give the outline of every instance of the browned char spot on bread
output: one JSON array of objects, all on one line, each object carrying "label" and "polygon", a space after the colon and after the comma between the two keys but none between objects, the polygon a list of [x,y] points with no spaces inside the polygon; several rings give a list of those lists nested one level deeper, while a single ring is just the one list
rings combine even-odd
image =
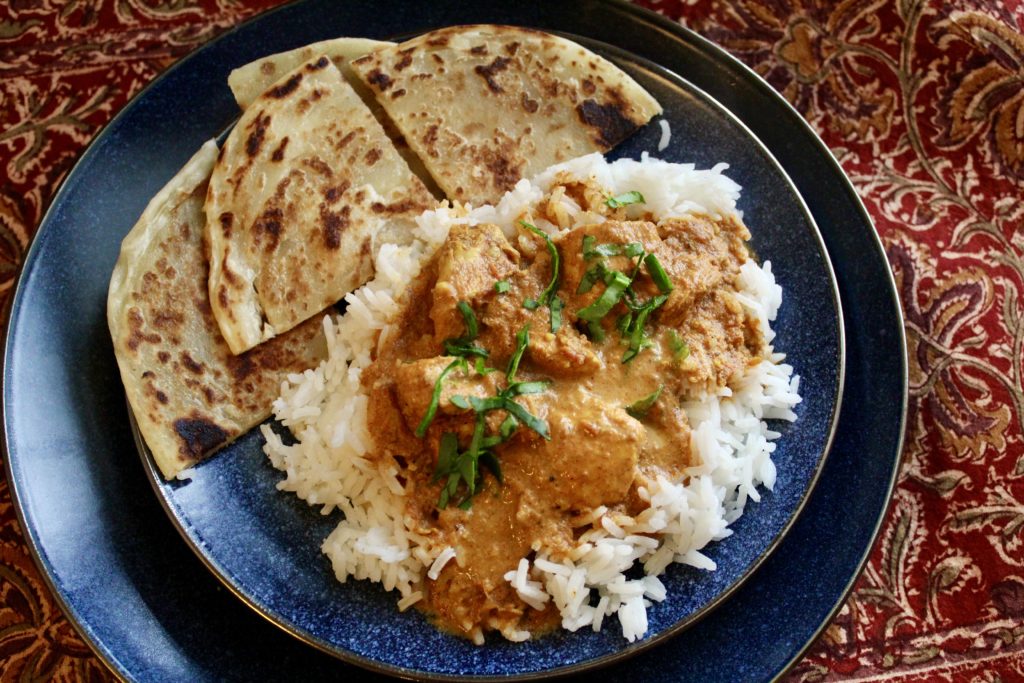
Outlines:
[{"label": "browned char spot on bread", "polygon": [[608,148],[612,147],[633,133],[637,128],[637,124],[626,115],[625,107],[621,101],[615,101],[608,104],[601,104],[591,99],[586,99],[576,107],[577,115],[582,122],[594,129],[595,140]]},{"label": "browned char spot on bread", "polygon": [[270,88],[267,92],[267,96],[272,98],[279,99],[286,97],[297,89],[303,77],[301,73],[297,73],[289,77],[285,82]]},{"label": "browned char spot on bread", "polygon": [[495,93],[500,93],[505,92],[495,79],[495,75],[508,68],[511,60],[505,57],[497,57],[488,65],[477,65],[473,70],[485,80],[489,89]]},{"label": "browned char spot on bread", "polygon": [[180,440],[179,452],[188,459],[199,458],[206,453],[226,442],[231,435],[208,418],[194,410],[188,418],[180,418],[174,421],[173,427]]}]

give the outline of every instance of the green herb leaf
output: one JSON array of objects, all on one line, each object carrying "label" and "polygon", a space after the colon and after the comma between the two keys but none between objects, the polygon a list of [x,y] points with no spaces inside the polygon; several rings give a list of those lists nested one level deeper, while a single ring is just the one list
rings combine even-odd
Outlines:
[{"label": "green herb leaf", "polygon": [[651,342],[645,338],[644,328],[647,319],[652,312],[664,304],[669,296],[663,294],[655,297],[646,302],[637,314],[630,330],[629,346],[622,359],[623,364],[628,363],[634,359],[642,349],[651,346]]},{"label": "green herb leaf", "polygon": [[458,301],[457,308],[462,315],[467,331],[465,337],[468,341],[475,340],[478,336],[478,323],[474,312],[469,304],[465,301]]},{"label": "green herb leaf", "polygon": [[499,428],[499,433],[502,441],[507,441],[519,426],[519,422],[514,415],[508,414],[505,419],[501,424]]},{"label": "green herb leaf", "polygon": [[684,360],[690,355],[690,349],[687,342],[678,335],[674,329],[669,329],[669,345],[675,360],[680,361]]},{"label": "green herb leaf", "polygon": [[593,250],[596,243],[596,238],[591,235],[584,235],[582,241],[582,253],[585,259],[589,260],[597,256],[596,252]]},{"label": "green herb leaf", "polygon": [[607,206],[614,209],[633,204],[641,203],[645,203],[645,200],[642,194],[638,191],[630,191],[625,193],[608,198],[605,202]]},{"label": "green herb leaf", "polygon": [[632,242],[625,245],[623,252],[625,255],[632,258],[638,256],[644,252],[644,247],[641,243],[637,242]]},{"label": "green herb leaf", "polygon": [[588,306],[580,310],[576,315],[582,320],[593,323],[599,322],[604,316],[608,314],[615,305],[621,299],[624,292],[630,283],[630,279],[619,271],[611,271],[611,280],[607,285],[605,290],[598,299]]},{"label": "green herb leaf", "polygon": [[454,395],[450,398],[450,402],[457,407],[464,410],[470,408],[470,404],[466,396],[460,395]]},{"label": "green herb leaf", "polygon": [[529,343],[529,325],[526,325],[516,333],[516,348],[509,362],[506,373],[506,378],[509,383],[513,383],[522,357]]},{"label": "green herb leaf", "polygon": [[422,439],[425,434],[436,414],[444,380],[451,371],[460,366],[464,371],[468,371],[468,366],[464,358],[457,358],[447,365],[442,371],[435,382],[431,400],[428,406],[426,413],[415,431],[417,437]]},{"label": "green herb leaf", "polygon": [[549,304],[550,318],[550,329],[552,333],[557,333],[561,326],[562,320],[563,301],[559,297],[555,296],[551,300]]},{"label": "green herb leaf", "polygon": [[584,273],[576,290],[576,294],[584,294],[590,291],[597,282],[603,281],[609,271],[603,262],[598,262]]},{"label": "green herb leaf", "polygon": [[550,382],[544,381],[535,381],[531,382],[516,382],[508,386],[500,395],[511,398],[520,395],[527,395],[540,393],[548,389]]},{"label": "green herb leaf", "polygon": [[666,294],[672,291],[674,287],[669,277],[657,258],[654,254],[648,254],[644,259],[644,263],[652,279],[662,293]]},{"label": "green herb leaf", "polygon": [[438,462],[431,483],[438,481],[444,476],[452,472],[456,465],[456,460],[458,453],[458,447],[457,434],[450,432],[445,432],[442,436],[439,447],[438,456]]},{"label": "green herb leaf", "polygon": [[540,302],[532,298],[528,298],[523,301],[523,307],[529,310],[535,310],[540,307]]},{"label": "green herb leaf", "polygon": [[633,417],[639,420],[644,418],[650,409],[658,399],[663,389],[663,385],[659,385],[658,389],[626,407],[627,413]]},{"label": "green herb leaf", "polygon": [[510,290],[511,286],[508,280],[499,280],[494,283],[494,288],[497,293],[506,293]]},{"label": "green herb leaf", "polygon": [[511,399],[505,399],[504,409],[525,425],[537,433],[546,440],[550,440],[550,435],[547,422],[531,414],[522,406]]},{"label": "green herb leaf", "polygon": [[489,357],[489,352],[485,349],[475,344],[469,343],[464,343],[463,338],[445,340],[444,345],[445,355],[462,357],[467,356],[475,356],[480,359]]},{"label": "green herb leaf", "polygon": [[503,477],[498,458],[491,451],[484,451],[479,458],[479,462],[489,469],[499,484],[503,484]]}]

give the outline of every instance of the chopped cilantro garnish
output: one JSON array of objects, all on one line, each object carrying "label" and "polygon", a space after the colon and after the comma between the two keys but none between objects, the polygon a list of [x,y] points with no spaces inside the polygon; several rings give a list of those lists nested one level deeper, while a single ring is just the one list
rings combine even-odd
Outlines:
[{"label": "chopped cilantro garnish", "polygon": [[611,271],[611,278],[608,282],[605,290],[598,299],[577,313],[578,318],[591,323],[598,323],[604,316],[608,314],[615,305],[620,300],[631,281],[625,274],[617,271]]},{"label": "chopped cilantro garnish", "polygon": [[669,329],[669,345],[675,360],[680,361],[684,360],[689,356],[690,350],[688,343],[679,336],[674,329]]},{"label": "chopped cilantro garnish", "polygon": [[[558,287],[560,271],[560,256],[556,246],[549,235],[535,226],[523,220],[519,220],[520,225],[529,231],[543,238],[551,260],[551,279],[539,298],[533,303],[537,304],[533,306],[527,305],[531,300],[524,301],[524,306],[532,311],[538,306],[546,306],[550,309]],[[557,329],[553,320],[555,313],[551,310],[553,331]]]},{"label": "chopped cilantro garnish", "polygon": [[415,431],[417,437],[422,438],[425,434],[435,416],[437,411],[444,380],[451,371],[457,368],[461,368],[464,372],[468,370],[468,366],[465,358],[456,358],[445,367],[441,372],[435,382],[430,403],[423,418]]},{"label": "chopped cilantro garnish", "polygon": [[509,362],[506,373],[506,378],[509,383],[513,383],[522,357],[529,343],[529,326],[527,325],[520,329],[516,335],[516,348]]},{"label": "chopped cilantro garnish", "polygon": [[552,298],[549,304],[550,314],[550,328],[552,333],[557,333],[561,326],[562,322],[562,310],[564,305],[562,300],[557,296]]},{"label": "chopped cilantro garnish", "polygon": [[651,313],[667,301],[667,295],[662,294],[651,299],[644,304],[637,313],[631,325],[627,330],[628,334],[628,348],[622,359],[622,363],[627,363],[633,360],[643,348],[647,348],[652,344],[645,334],[644,329],[647,319]]},{"label": "chopped cilantro garnish", "polygon": [[466,330],[462,336],[445,340],[443,346],[447,355],[460,357],[473,356],[480,358],[485,358],[489,356],[487,350],[473,343],[479,335],[479,327],[477,319],[470,305],[464,301],[459,301],[457,305],[458,312],[462,315]]},{"label": "chopped cilantro garnish", "polygon": [[662,294],[666,294],[670,292],[674,289],[673,285],[669,277],[657,258],[654,254],[647,254],[644,259],[644,263],[652,279],[659,289]]},{"label": "chopped cilantro garnish", "polygon": [[655,391],[627,406],[626,409],[627,413],[638,420],[644,418],[650,409],[658,399],[663,389],[663,385],[660,385]]},{"label": "chopped cilantro garnish", "polygon": [[511,286],[508,280],[499,280],[494,283],[494,288],[497,293],[506,293],[510,290]]},{"label": "chopped cilantro garnish", "polygon": [[622,194],[607,198],[605,202],[607,206],[614,209],[633,204],[641,203],[645,203],[645,200],[642,194],[638,191],[630,191]]}]

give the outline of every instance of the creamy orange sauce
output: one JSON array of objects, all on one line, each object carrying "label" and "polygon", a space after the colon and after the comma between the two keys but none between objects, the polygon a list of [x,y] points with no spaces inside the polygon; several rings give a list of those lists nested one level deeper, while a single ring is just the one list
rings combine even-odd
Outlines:
[{"label": "creamy orange sauce", "polygon": [[[548,308],[526,309],[523,300],[539,297],[550,280],[553,266],[543,241],[526,231],[509,241],[496,226],[456,227],[404,296],[396,329],[362,378],[369,394],[368,427],[375,440],[374,459],[394,462],[407,489],[406,514],[417,532],[457,552],[436,581],[424,580],[422,607],[445,629],[471,638],[489,630],[525,629],[537,634],[558,624],[555,608],[538,611],[525,605],[502,575],[541,547],[556,559],[570,551],[589,513],[601,505],[635,514],[643,507],[636,489],[658,473],[679,481],[694,460],[690,447],[690,428],[680,402],[728,384],[762,356],[764,346],[756,322],[743,311],[735,296],[739,266],[746,258],[747,229],[737,221],[694,217],[653,222],[611,220],[566,231],[556,241],[562,265],[558,295],[565,303],[561,328],[552,334]],[[546,391],[514,399],[549,426],[550,441],[521,424],[508,441],[495,447],[504,482],[485,470],[470,508],[437,507],[443,482],[432,482],[443,433],[456,433],[461,449],[469,447],[475,414],[452,403],[452,395],[491,397],[506,386],[505,370],[516,344],[516,332],[528,325],[531,338],[515,379],[549,381]],[[620,302],[604,319],[605,340],[593,341],[582,331],[576,313],[597,299],[606,288],[600,282],[584,295],[576,293],[581,278],[594,261],[583,258],[583,237],[589,235],[601,244],[641,243],[647,253],[655,253],[675,287],[666,301],[650,318],[645,329],[651,344],[629,363],[621,362],[626,346],[614,324],[626,307]],[[453,358],[444,355],[443,341],[465,334],[465,323],[456,305],[467,301],[479,322],[478,344],[490,352],[485,364],[499,371],[487,374],[454,370],[444,382],[436,416],[422,440],[413,433],[428,409],[437,377]],[[663,387],[659,398],[642,418],[630,416],[625,407]],[[660,292],[642,267],[632,287],[642,301]],[[637,259],[617,255],[604,259],[607,267],[631,274]],[[488,433],[496,434],[506,412],[497,409],[486,416]],[[673,332],[688,345],[689,355],[682,359],[673,351]],[[497,280],[508,280],[510,290],[499,294],[494,286]],[[576,188],[578,202],[588,202],[583,188]]]}]

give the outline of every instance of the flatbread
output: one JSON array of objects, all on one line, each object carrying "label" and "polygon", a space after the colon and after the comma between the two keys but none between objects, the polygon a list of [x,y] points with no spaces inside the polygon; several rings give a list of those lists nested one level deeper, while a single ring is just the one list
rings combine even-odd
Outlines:
[{"label": "flatbread", "polygon": [[553,164],[592,152],[606,152],[662,111],[660,105],[628,75],[606,60],[568,40],[529,29],[501,26],[481,25],[440,29],[394,46],[381,48],[352,62],[352,68],[370,89],[448,198],[478,204],[495,202],[521,178],[532,176]]},{"label": "flatbread", "polygon": [[376,49],[394,45],[393,43],[362,38],[339,38],[310,44],[290,51],[269,55],[233,70],[228,77],[228,84],[240,108],[244,110],[264,92],[284,75],[302,64],[322,55],[326,56],[335,64],[350,83],[359,82],[352,71],[349,62]]},{"label": "flatbread", "polygon": [[393,45],[394,43],[363,38],[338,38],[315,43],[289,51],[270,55],[233,70],[229,75],[228,83],[240,108],[244,110],[283,75],[317,56],[324,55],[330,59],[378,120],[408,166],[436,197],[443,197],[443,193],[436,186],[416,153],[411,150],[401,134],[394,126],[367,86],[360,80],[350,66],[351,61],[374,50]]},{"label": "flatbread", "polygon": [[150,202],[135,226],[124,239],[108,292],[107,315],[116,357],[126,393],[140,430],[162,474],[168,479],[267,418],[286,374],[317,366],[327,351],[319,317],[241,356],[232,355],[221,337],[210,308],[206,284],[208,272],[202,241],[205,220],[203,206],[209,177],[217,155],[217,145],[211,139]]},{"label": "flatbread", "polygon": [[412,173],[370,111],[327,56],[319,56],[288,72],[247,108],[225,142],[211,177],[206,206],[210,269],[209,292],[214,315],[231,350],[238,354],[287,330],[341,298],[371,277],[378,232],[387,231],[392,239],[413,235],[415,217],[436,203],[421,181]]}]

